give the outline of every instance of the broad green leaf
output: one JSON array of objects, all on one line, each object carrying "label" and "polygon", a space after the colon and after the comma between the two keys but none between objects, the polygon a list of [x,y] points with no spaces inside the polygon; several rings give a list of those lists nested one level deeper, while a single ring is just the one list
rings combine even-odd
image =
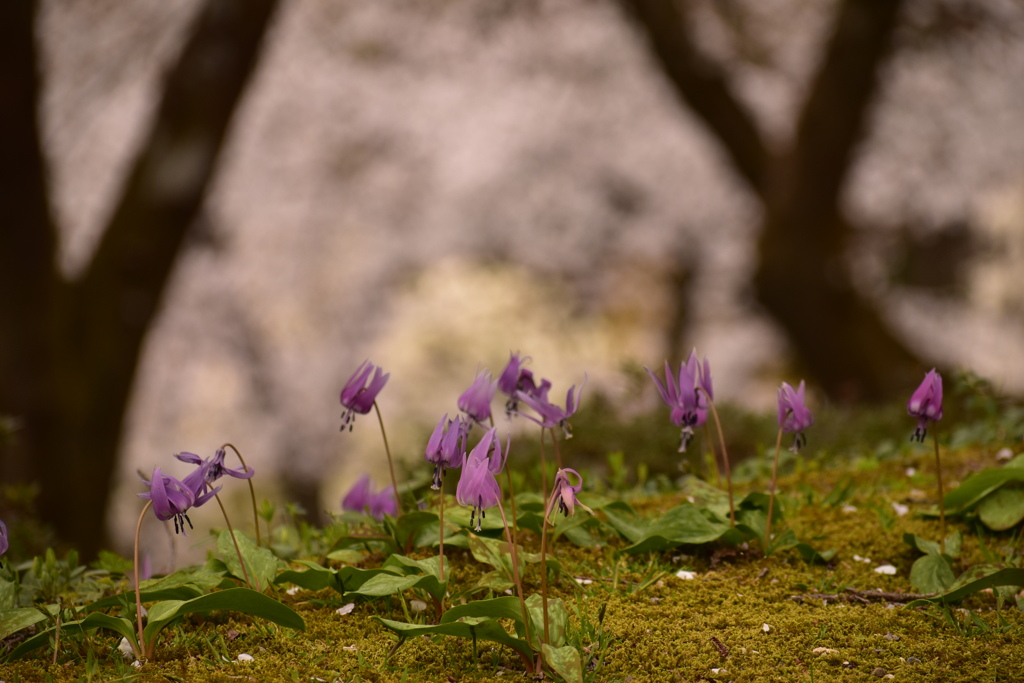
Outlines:
[{"label": "broad green leaf", "polygon": [[401,549],[420,547],[429,547],[438,545],[440,532],[439,519],[438,515],[432,512],[422,511],[415,511],[403,515],[394,522],[393,533],[397,546]]},{"label": "broad green leaf", "polygon": [[493,591],[496,593],[501,593],[514,587],[514,585],[508,577],[507,573],[496,570],[483,573],[474,586],[474,593],[476,589],[485,589]]},{"label": "broad green leaf", "polygon": [[[61,625],[61,631],[63,635],[71,637],[79,637],[87,631],[103,628],[112,630],[127,638],[133,645],[137,645],[137,637],[132,624],[129,620],[110,616],[100,612],[93,612],[83,620],[65,623]],[[56,628],[51,627],[27,639],[18,645],[8,656],[12,659],[16,659],[31,651],[47,645]]]},{"label": "broad green leaf", "polygon": [[[277,574],[278,566],[278,560],[269,549],[257,546],[250,538],[238,531],[234,531],[234,535],[249,578],[253,584],[253,588],[259,590],[273,582]],[[219,535],[217,541],[217,550],[218,554],[233,576],[240,579],[245,576],[240,563],[230,532],[223,530]]]},{"label": "broad green leaf", "polygon": [[[548,598],[548,634],[549,638],[547,642],[555,647],[560,647],[565,644],[566,632],[566,626],[568,622],[568,613],[561,599]],[[543,631],[543,597],[539,594],[532,594],[525,601],[530,618],[531,634],[534,644],[540,644]]]},{"label": "broad green leaf", "polygon": [[1013,484],[1002,487],[985,497],[977,507],[977,511],[980,519],[987,527],[995,531],[1002,531],[1015,527],[1024,517],[1024,487]]},{"label": "broad green leaf", "polygon": [[716,523],[709,520],[692,504],[686,503],[670,510],[649,524],[644,535],[633,544],[619,552],[627,554],[635,554],[660,551],[685,544],[702,544],[716,541],[731,530],[728,525]]},{"label": "broad green leaf", "polygon": [[984,470],[971,476],[959,486],[944,497],[943,502],[947,510],[953,510],[958,513],[970,508],[989,494],[1005,484],[1012,482],[1024,482],[1024,468],[1015,466]]},{"label": "broad green leaf", "polygon": [[609,506],[604,509],[609,525],[625,539],[631,543],[635,543],[645,536],[649,524],[648,520],[638,516],[630,509],[622,510],[614,506]]},{"label": "broad green leaf", "polygon": [[916,560],[911,569],[909,580],[912,586],[925,593],[941,592],[949,588],[955,580],[951,565],[951,560],[944,556],[936,554],[926,554]]},{"label": "broad green leaf", "polygon": [[[940,543],[931,541],[910,533],[904,533],[903,538],[905,544],[920,551],[928,555],[941,555],[941,547]],[[951,536],[946,539],[946,554],[951,557],[955,557],[959,556],[962,543],[962,535],[958,529]]]},{"label": "broad green leaf", "polygon": [[493,619],[469,617],[466,621],[443,621],[436,625],[414,625],[373,616],[381,624],[398,635],[400,644],[410,637],[425,635],[445,635],[501,643],[515,650],[526,662],[532,661],[533,651],[527,642],[508,633],[501,624]]},{"label": "broad green leaf", "polygon": [[156,603],[149,610],[149,620],[144,630],[144,637],[147,643],[151,643],[158,632],[177,618],[190,613],[204,613],[217,610],[230,610],[255,616],[288,628],[305,631],[305,624],[302,618],[290,608],[282,603],[256,591],[245,588],[233,588],[208,594],[186,601],[173,600]]},{"label": "broad green leaf", "polygon": [[914,601],[908,604],[907,608],[929,603],[957,603],[978,592],[990,588],[994,588],[1002,586],[1024,586],[1024,568],[1004,568],[985,575],[939,595]]},{"label": "broad green leaf", "polygon": [[491,566],[505,575],[510,582],[514,581],[512,571],[512,564],[507,542],[479,536],[471,533],[469,537],[469,550],[477,561]]},{"label": "broad green leaf", "polygon": [[832,560],[837,551],[835,549],[831,549],[824,551],[819,551],[809,544],[801,542],[794,546],[801,556],[804,561],[809,564],[820,563],[826,563]]},{"label": "broad green leaf", "polygon": [[[10,635],[28,627],[46,620],[46,615],[35,607],[9,609],[0,613],[0,640],[6,639]],[[58,607],[57,605],[46,605],[45,608],[51,615],[55,615]]]},{"label": "broad green leaf", "polygon": [[567,683],[583,683],[582,665],[579,651],[573,646],[565,646],[556,648],[544,643],[541,648],[545,663],[560,677]]},{"label": "broad green leaf", "polygon": [[346,595],[360,595],[366,597],[380,597],[397,594],[411,588],[418,588],[424,590],[436,599],[441,600],[445,592],[445,588],[434,575],[397,575],[389,573],[383,573],[375,576],[366,581],[362,586],[355,590],[348,591]]},{"label": "broad green leaf", "polygon": [[504,527],[500,515],[493,512],[481,520],[473,519],[472,526],[470,522],[471,514],[471,510],[460,506],[445,511],[446,524],[451,523],[462,528],[475,530],[478,520],[482,530],[492,532],[503,531]]},{"label": "broad green leaf", "polygon": [[327,559],[348,564],[356,564],[362,561],[365,557],[365,553],[360,551],[348,548],[349,549],[341,549],[333,551],[327,554]]}]

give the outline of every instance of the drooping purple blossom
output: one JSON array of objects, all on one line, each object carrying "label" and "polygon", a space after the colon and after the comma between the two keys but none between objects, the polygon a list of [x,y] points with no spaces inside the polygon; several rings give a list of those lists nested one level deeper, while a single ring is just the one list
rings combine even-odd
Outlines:
[{"label": "drooping purple blossom", "polygon": [[[558,510],[566,517],[574,515],[575,507],[578,505],[592,514],[593,510],[580,502],[577,497],[582,488],[582,477],[573,469],[566,468],[558,470],[556,474],[553,488],[545,509],[545,520],[547,520],[557,505]],[[577,483],[572,485],[569,476],[570,474],[576,478]]]},{"label": "drooping purple blossom", "polygon": [[507,454],[507,445],[504,456],[495,428],[491,428],[469,454],[466,459],[456,493],[456,498],[460,505],[472,507],[470,525],[476,519],[475,530],[480,532],[486,509],[496,506],[500,502],[501,492],[495,476],[503,470]]},{"label": "drooping purple blossom", "polygon": [[343,387],[340,396],[340,402],[346,408],[342,415],[342,431],[347,426],[351,432],[356,414],[367,414],[373,406],[377,396],[389,379],[390,373],[384,374],[381,368],[372,364],[368,360],[364,360]]},{"label": "drooping purple blossom", "polygon": [[517,412],[519,395],[524,394],[545,402],[552,383],[546,379],[542,379],[541,384],[537,386],[532,371],[523,366],[531,357],[520,358],[518,353],[510,353],[510,360],[498,379],[498,389],[509,398],[506,403],[506,415],[510,416]]},{"label": "drooping purple blossom", "polygon": [[395,516],[398,512],[393,487],[389,485],[373,494],[369,475],[364,474],[352,487],[343,498],[341,502],[342,509],[353,512],[368,514],[379,520],[383,519],[385,513]]},{"label": "drooping purple blossom", "polygon": [[205,460],[196,454],[188,452],[182,452],[174,454],[175,459],[203,468],[203,475],[208,489],[212,487],[212,484],[223,476],[229,476],[241,479],[250,479],[254,474],[253,468],[247,467],[235,469],[229,468],[225,465],[226,452],[224,448],[219,448],[211,458]]},{"label": "drooping purple blossom", "polygon": [[432,488],[439,491],[443,483],[443,475],[445,470],[461,467],[466,452],[466,441],[469,424],[458,415],[453,421],[445,414],[436,427],[429,440],[426,448],[425,459],[435,465]]},{"label": "drooping purple blossom", "polygon": [[491,405],[497,386],[497,382],[493,380],[490,372],[484,370],[479,372],[471,385],[459,398],[457,404],[460,410],[474,421],[481,424],[491,418]]},{"label": "drooping purple blossom", "polygon": [[923,442],[927,433],[928,422],[936,422],[942,419],[943,413],[942,407],[943,391],[941,376],[934,368],[928,372],[920,385],[913,393],[908,403],[908,414],[918,419],[918,424],[910,440]]},{"label": "drooping purple blossom", "polygon": [[651,369],[644,368],[655,383],[660,395],[671,410],[670,416],[672,423],[681,428],[681,439],[679,452],[684,452],[693,437],[695,428],[706,423],[709,399],[713,400],[713,384],[708,360],[705,358],[702,364],[698,362],[696,351],[692,350],[688,360],[680,365],[678,376],[673,373],[668,362],[665,363],[665,382],[663,383]]},{"label": "drooping purple blossom", "polygon": [[517,396],[520,401],[536,413],[536,416],[521,412],[517,413],[535,422],[544,428],[561,427],[566,439],[572,437],[571,425],[567,420],[578,411],[583,390],[588,379],[586,375],[578,390],[575,385],[571,386],[567,392],[564,409],[549,402],[546,396],[547,392],[546,388],[542,394],[533,394],[526,392],[517,392]]},{"label": "drooping purple blossom", "polygon": [[802,447],[806,445],[806,438],[803,431],[814,424],[814,416],[805,404],[805,383],[802,379],[797,390],[784,381],[778,391],[778,424],[783,433],[795,433],[794,443],[790,450],[796,452]]},{"label": "drooping purple blossom", "polygon": [[7,552],[9,546],[8,534],[6,526],[2,520],[0,520],[0,558]]},{"label": "drooping purple blossom", "polygon": [[151,488],[148,492],[139,493],[138,497],[152,501],[154,513],[161,521],[174,520],[176,533],[185,533],[185,524],[188,523],[189,529],[194,528],[186,512],[192,507],[199,507],[219,492],[221,487],[210,488],[206,481],[206,470],[207,464],[203,463],[199,466],[183,480],[164,474],[159,467],[155,468],[151,481],[142,480]]}]

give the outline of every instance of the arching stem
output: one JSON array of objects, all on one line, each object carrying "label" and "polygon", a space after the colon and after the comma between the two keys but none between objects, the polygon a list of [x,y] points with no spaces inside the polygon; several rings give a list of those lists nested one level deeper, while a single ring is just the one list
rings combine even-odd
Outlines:
[{"label": "arching stem", "polygon": [[713,401],[706,391],[700,386],[696,390],[704,394],[707,400],[716,424],[717,432],[723,456],[723,461],[727,482],[730,511],[730,518],[731,526],[735,527],[735,517],[733,487],[732,485],[730,465],[724,436],[719,417]]},{"label": "arching stem", "polygon": [[[232,526],[225,508],[218,494],[214,494],[216,499],[224,517],[230,536],[234,545],[246,585],[253,590],[253,584],[247,572],[244,560]],[[257,590],[262,590],[257,585]]]},{"label": "arching stem", "polygon": [[389,468],[396,504],[396,518],[401,516],[402,512],[402,508],[392,457],[389,446],[384,425],[379,407],[376,401],[374,401],[374,408],[377,415],[381,430],[388,461]]},{"label": "arching stem", "polygon": [[134,577],[136,604],[136,612],[138,636],[138,645],[133,644],[133,649],[136,659],[143,659],[143,652],[138,651],[140,648],[145,650],[144,632],[142,616],[142,609],[140,583],[139,560],[139,546],[141,527],[146,513],[152,505],[152,499],[146,503],[139,516],[135,533],[134,552]]},{"label": "arching stem", "polygon": [[541,565],[541,587],[543,606],[543,643],[550,644],[549,625],[548,596],[548,589],[546,555],[546,545],[548,521],[547,509],[542,522],[541,557],[540,563]]},{"label": "arching stem", "polygon": [[[261,546],[261,537],[255,491],[251,476],[248,480],[251,498],[257,546]],[[239,450],[232,443],[225,443],[221,448],[230,448],[237,456],[246,471],[250,470]]]},{"label": "arching stem", "polygon": [[773,470],[770,488],[770,493],[768,514],[765,531],[764,550],[766,555],[769,554],[769,549],[771,545],[771,531],[773,511],[776,486],[777,472],[783,432],[781,427],[778,432],[777,441],[775,449]]},{"label": "arching stem", "polygon": [[940,550],[941,554],[945,555],[946,527],[945,516],[944,493],[942,471],[940,457],[939,444],[937,436],[937,430],[933,427],[933,438],[936,466],[936,471],[938,490],[940,521]]}]

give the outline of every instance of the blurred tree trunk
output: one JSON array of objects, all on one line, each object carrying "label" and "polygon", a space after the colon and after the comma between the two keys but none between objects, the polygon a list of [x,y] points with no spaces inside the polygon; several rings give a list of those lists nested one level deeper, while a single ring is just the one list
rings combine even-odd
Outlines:
[{"label": "blurred tree trunk", "polygon": [[0,466],[4,483],[35,482],[41,486],[37,512],[65,542],[73,542],[87,558],[107,544],[105,519],[128,403],[145,336],[157,316],[163,292],[189,230],[200,211],[232,118],[255,67],[277,0],[211,0],[201,10],[178,60],[167,75],[155,119],[129,171],[111,219],[87,268],[74,281],[62,275],[57,258],[58,231],[49,207],[48,176],[40,141],[38,110],[41,92],[40,64],[35,43],[36,2],[0,3],[0,149],[0,192],[7,215],[0,266],[0,413],[17,417],[21,427]]},{"label": "blurred tree trunk", "polygon": [[721,67],[699,52],[690,37],[685,0],[619,0],[648,36],[652,51],[683,103],[704,122],[723,148],[735,171],[762,202],[763,216],[759,247],[760,259],[754,279],[759,301],[781,326],[809,372],[830,396],[841,400],[869,400],[891,397],[914,383],[924,364],[894,335],[871,303],[855,290],[846,265],[846,246],[854,229],[841,210],[841,195],[852,165],[857,145],[865,134],[865,121],[878,91],[879,73],[889,52],[904,0],[840,0],[833,30],[809,87],[788,148],[778,152],[770,149],[751,114],[733,92]]}]

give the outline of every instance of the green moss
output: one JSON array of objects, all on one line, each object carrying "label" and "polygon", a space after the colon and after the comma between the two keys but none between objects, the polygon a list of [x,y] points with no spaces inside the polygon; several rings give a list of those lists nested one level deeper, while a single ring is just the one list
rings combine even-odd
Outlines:
[{"label": "green moss", "polygon": [[[905,531],[937,540],[939,521],[913,515],[913,510],[934,504],[934,478],[927,455],[915,452],[903,460],[880,463],[875,468],[802,468],[780,481],[781,504],[797,536],[821,550],[835,548],[838,552],[831,565],[806,565],[794,552],[763,558],[755,548],[728,554],[715,548],[684,548],[651,557],[615,557],[618,541],[601,548],[579,549],[563,540],[553,550],[567,574],[551,585],[551,592],[580,613],[570,619],[575,630],[597,631],[599,610],[607,605],[602,629],[613,638],[592,681],[866,681],[878,667],[898,681],[966,681],[1007,680],[1024,671],[1024,614],[1010,607],[997,615],[992,595],[975,596],[964,605],[995,630],[976,636],[961,635],[935,610],[908,609],[900,605],[792,599],[812,592],[842,593],[844,589],[912,592],[906,576],[918,554],[902,542]],[[52,654],[0,665],[0,681],[84,680],[203,681],[488,681],[529,680],[518,657],[510,649],[482,642],[474,660],[472,643],[454,638],[412,638],[388,658],[396,640],[370,616],[406,620],[398,598],[359,603],[349,615],[335,613],[348,600],[330,591],[283,596],[306,619],[307,632],[298,633],[227,615],[190,619],[167,631],[154,660],[135,670],[116,650],[118,638],[101,633],[91,640],[96,661],[90,668],[80,647],[62,648],[57,665],[49,663]],[[469,586],[486,570],[465,551],[453,550],[449,565],[457,588]],[[964,450],[944,455],[950,480],[964,478],[984,462],[979,451]],[[959,528],[965,539],[957,570],[984,560],[980,542],[967,524],[951,519],[950,532]],[[680,494],[652,497],[638,506],[651,515],[680,503]],[[852,477],[851,495],[840,505],[822,505],[824,497],[847,477]],[[539,591],[539,575],[534,564],[527,570],[526,592]],[[519,536],[531,551],[537,550],[538,538],[526,531]],[[894,577],[874,572],[874,568],[889,562],[898,568]],[[683,567],[698,572],[694,580],[678,579],[674,573]],[[994,549],[1009,542],[1010,535],[995,535],[987,541]],[[585,663],[601,654],[587,637]],[[910,504],[912,513],[899,517],[891,503]],[[236,662],[240,653],[253,655],[253,662]],[[912,465],[920,471],[908,480],[905,469]],[[415,615],[427,622],[431,610]],[[746,487],[763,490],[764,481]],[[581,586],[572,577],[590,580]]]}]

